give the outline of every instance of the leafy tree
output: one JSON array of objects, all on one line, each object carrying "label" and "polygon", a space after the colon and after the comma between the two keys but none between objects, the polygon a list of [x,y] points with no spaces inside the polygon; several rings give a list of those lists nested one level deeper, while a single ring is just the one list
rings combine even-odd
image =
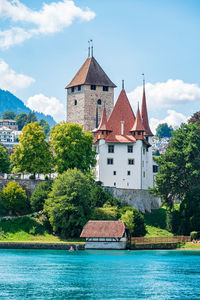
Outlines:
[{"label": "leafy tree", "polygon": [[131,235],[137,237],[144,236],[146,233],[147,232],[145,227],[144,218],[142,214],[136,209],[131,207],[125,207],[121,209],[121,216],[120,220],[123,220],[129,229],[130,229]]},{"label": "leafy tree", "polygon": [[1,144],[0,145],[0,173],[9,173],[10,171],[10,158],[6,148]]},{"label": "leafy tree", "polygon": [[43,129],[46,136],[48,136],[50,131],[50,127],[48,123],[48,122],[43,119],[41,119],[39,123],[39,124]]},{"label": "leafy tree", "polygon": [[15,122],[16,121],[18,125],[18,129],[20,130],[24,129],[23,128],[27,123],[27,114],[25,113],[19,113],[21,114],[17,114],[15,118]]},{"label": "leafy tree", "polygon": [[92,187],[91,178],[87,175],[83,174],[80,170],[74,169],[70,169],[64,173],[60,175],[53,181],[52,190],[49,195],[47,200],[45,201],[44,210],[49,216],[49,220],[52,226],[54,231],[66,237],[78,237],[83,227],[89,219],[91,213],[90,204],[91,191]]},{"label": "leafy tree", "polygon": [[41,173],[46,174],[52,171],[52,154],[50,150],[49,144],[45,140],[45,135],[43,130],[41,126],[36,122],[31,123],[24,127],[22,131],[23,133],[19,138],[20,144],[15,146],[14,154],[11,155],[11,159],[16,169],[20,172],[26,173],[30,173],[34,174],[34,178],[36,173]]},{"label": "leafy tree", "polygon": [[37,119],[34,112],[29,112],[29,114],[27,116],[26,125],[30,123],[38,122],[37,121]]},{"label": "leafy tree", "polygon": [[173,129],[172,126],[168,126],[168,124],[166,123],[162,123],[164,124],[159,124],[156,130],[156,136],[159,138],[168,137],[172,137],[172,133]]},{"label": "leafy tree", "polygon": [[55,161],[56,168],[58,173],[62,173],[70,168],[76,168],[85,171],[89,170],[91,166],[95,166],[95,152],[92,148],[93,142],[93,137],[91,133],[87,131],[83,133],[82,127],[76,124],[64,123],[60,123],[55,126],[51,131],[50,135],[51,145],[53,150]]},{"label": "leafy tree", "polygon": [[6,187],[3,187],[3,192],[2,190],[0,200],[5,209],[7,210],[13,215],[19,214],[23,214],[27,212],[28,208],[28,204],[27,199],[25,192],[19,184],[14,181],[12,181],[8,183]]},{"label": "leafy tree", "polygon": [[193,123],[198,123],[196,124],[200,126],[200,111],[195,113],[194,113],[188,121],[188,123],[195,124]]},{"label": "leafy tree", "polygon": [[43,181],[45,182],[41,182],[38,186],[37,185],[31,196],[30,201],[31,207],[34,212],[42,210],[44,205],[45,199],[49,198],[48,197],[49,192],[51,191],[52,181]]},{"label": "leafy tree", "polygon": [[94,207],[103,207],[104,205],[105,204],[118,207],[121,207],[121,201],[118,199],[112,196],[108,191],[103,189],[101,186],[94,183],[94,186],[91,192],[91,202],[92,200],[91,206]]},{"label": "leafy tree", "polygon": [[200,184],[199,186],[200,178],[200,149],[199,126],[196,124],[182,124],[180,128],[174,132],[174,136],[171,140],[165,154],[159,157],[153,158],[159,163],[159,172],[156,178],[156,186],[150,190],[156,195],[161,197],[166,205],[172,210],[174,205],[175,200],[179,199],[181,201],[180,210],[180,233],[187,234],[191,231],[200,229]]},{"label": "leafy tree", "polygon": [[117,220],[119,217],[119,212],[117,207],[115,206],[107,205],[102,206],[104,207],[97,207],[92,210],[92,214],[90,218],[92,220]]},{"label": "leafy tree", "polygon": [[6,119],[10,120],[8,119],[13,120],[14,120],[16,116],[15,112],[11,111],[5,111],[2,115],[2,119],[6,120]]}]

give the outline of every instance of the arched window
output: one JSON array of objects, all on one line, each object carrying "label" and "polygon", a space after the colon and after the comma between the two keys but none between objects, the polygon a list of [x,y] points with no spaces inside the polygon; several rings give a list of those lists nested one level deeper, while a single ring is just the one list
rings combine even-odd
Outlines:
[{"label": "arched window", "polygon": [[75,99],[74,101],[74,105],[77,105],[77,100]]},{"label": "arched window", "polygon": [[98,99],[97,102],[98,105],[101,105],[101,99]]}]

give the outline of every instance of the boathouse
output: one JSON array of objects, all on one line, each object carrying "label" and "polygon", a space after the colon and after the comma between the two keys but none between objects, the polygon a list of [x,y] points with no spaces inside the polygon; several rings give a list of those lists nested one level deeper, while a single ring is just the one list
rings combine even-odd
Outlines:
[{"label": "boathouse", "polygon": [[88,249],[126,249],[127,245],[127,241],[128,241],[130,237],[130,233],[128,229],[123,221],[88,221],[84,227],[80,236],[81,237],[85,238],[85,248]]}]

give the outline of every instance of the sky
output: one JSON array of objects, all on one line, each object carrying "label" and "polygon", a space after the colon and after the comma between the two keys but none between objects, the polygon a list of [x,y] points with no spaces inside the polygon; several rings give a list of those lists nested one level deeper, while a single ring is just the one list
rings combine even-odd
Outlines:
[{"label": "sky", "polygon": [[89,0],[0,0],[0,88],[10,91],[20,98],[30,108],[53,116],[58,122],[66,119],[66,86],[87,58],[88,40],[93,39],[94,47],[94,56],[110,78],[118,86],[115,90],[115,101],[121,89],[121,80],[125,79],[125,89],[134,111],[142,99],[142,73],[145,73],[147,103],[151,128],[154,132],[158,124],[166,122],[176,128],[181,122],[185,122],[194,112],[199,111],[200,97],[200,62],[199,58],[200,48],[200,0],[103,0],[99,1]]}]

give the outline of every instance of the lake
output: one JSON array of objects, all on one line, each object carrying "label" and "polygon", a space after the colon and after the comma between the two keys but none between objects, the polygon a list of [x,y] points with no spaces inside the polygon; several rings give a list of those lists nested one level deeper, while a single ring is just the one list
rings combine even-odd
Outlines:
[{"label": "lake", "polygon": [[66,251],[44,250],[0,250],[0,299],[47,299],[152,299],[200,299],[200,251],[97,251],[93,250],[68,252]]}]

